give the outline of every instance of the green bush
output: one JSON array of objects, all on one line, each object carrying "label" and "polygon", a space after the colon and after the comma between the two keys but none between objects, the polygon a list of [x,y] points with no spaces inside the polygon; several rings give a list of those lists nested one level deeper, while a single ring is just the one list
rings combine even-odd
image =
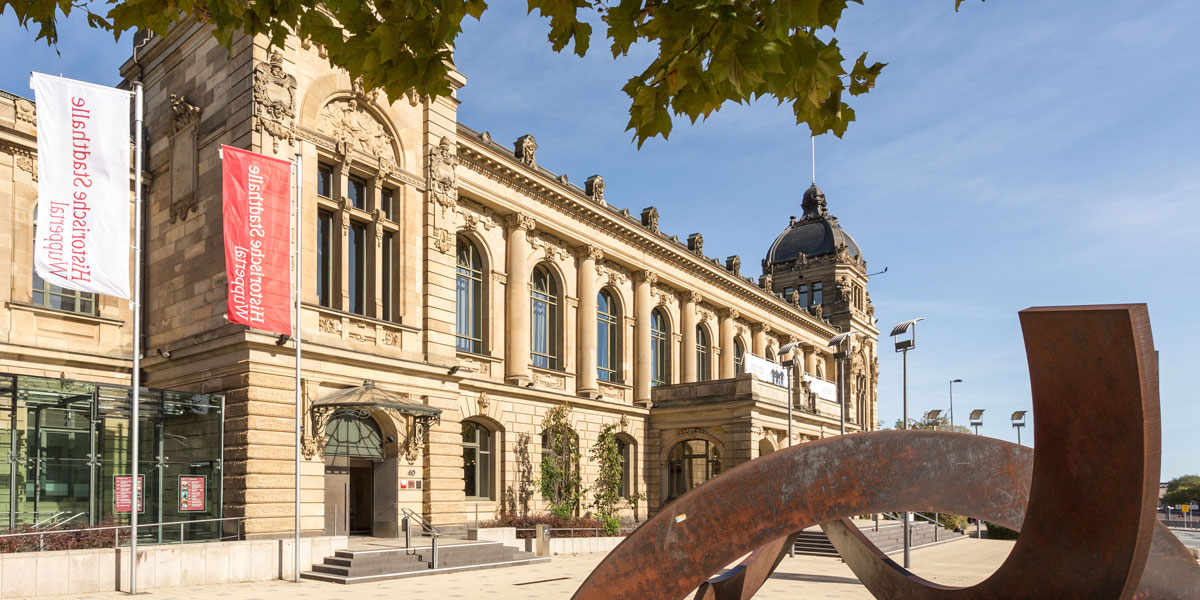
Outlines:
[{"label": "green bush", "polygon": [[[601,537],[601,531],[609,532],[609,524],[593,518],[581,517],[565,517],[550,513],[537,515],[502,514],[497,520],[479,524],[482,528],[495,527],[513,527],[517,529],[517,538],[522,539],[536,538],[536,528],[540,525],[548,525],[556,531],[552,532],[553,537]],[[619,520],[616,521],[619,530]]]},{"label": "green bush", "polygon": [[1013,530],[987,521],[986,524],[989,539],[999,539],[1014,540],[1018,538],[1018,532]]}]

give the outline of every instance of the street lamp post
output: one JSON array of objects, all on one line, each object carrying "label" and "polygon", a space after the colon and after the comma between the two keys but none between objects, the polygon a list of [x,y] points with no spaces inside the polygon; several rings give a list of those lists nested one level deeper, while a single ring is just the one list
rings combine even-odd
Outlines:
[{"label": "street lamp post", "polygon": [[782,364],[787,370],[787,412],[788,416],[787,447],[792,446],[793,432],[793,406],[794,404],[792,391],[793,387],[792,383],[793,371],[795,364],[795,358],[793,357],[786,362],[782,362],[782,357],[793,351],[799,344],[799,342],[791,342],[780,348],[778,355],[780,357]]},{"label": "street lamp post", "polygon": [[949,414],[951,429],[953,432],[954,422],[953,397],[953,384],[963,382],[962,378],[951,380],[949,384],[950,394],[950,401]]},{"label": "street lamp post", "polygon": [[975,434],[978,435],[980,426],[982,425],[982,415],[985,409],[974,409],[969,416],[969,422],[971,427],[975,428]]},{"label": "street lamp post", "polygon": [[1022,444],[1020,436],[1021,430],[1025,425],[1025,415],[1027,411],[1014,411],[1011,417],[1012,425],[1017,431],[1018,445]]},{"label": "street lamp post", "polygon": [[[903,358],[903,426],[905,430],[909,429],[907,394],[907,352],[915,347],[915,327],[917,322],[924,318],[918,318],[900,323],[894,327],[891,334],[894,339],[895,352],[902,352]],[[907,570],[911,565],[910,552],[911,548],[910,527],[910,512],[903,512],[903,542],[904,556],[903,565]],[[908,339],[899,339],[904,334],[909,334]]]}]

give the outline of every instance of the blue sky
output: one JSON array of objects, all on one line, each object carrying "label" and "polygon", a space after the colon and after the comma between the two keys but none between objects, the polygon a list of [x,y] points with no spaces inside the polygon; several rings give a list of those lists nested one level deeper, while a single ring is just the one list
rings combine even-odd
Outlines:
[{"label": "blue sky", "polygon": [[[875,2],[849,8],[836,35],[848,57],[867,49],[872,59],[889,63],[871,94],[851,100],[858,118],[843,138],[817,138],[817,180],[828,196],[829,208],[863,248],[871,272],[889,268],[869,284],[882,331],[908,318],[925,317],[909,365],[910,416],[948,405],[948,381],[955,378],[956,420],[963,422],[969,409],[985,408],[983,434],[1015,441],[1008,413],[1030,407],[1028,377],[1017,312],[1031,305],[1147,302],[1160,355],[1164,479],[1200,470],[1192,438],[1200,413],[1191,372],[1200,326],[1189,306],[1200,290],[1196,261],[1200,258],[1200,110],[1200,45],[1191,34],[1200,29],[1200,10],[1185,0],[1144,3],[1068,0],[1046,3],[966,2],[957,14],[951,0]],[[461,94],[460,121],[507,143],[528,132],[537,136],[539,164],[580,184],[589,174],[604,174],[608,201],[635,212],[655,204],[664,230],[673,234],[704,233],[706,251],[713,256],[741,255],[746,274],[758,275],[758,262],[791,216],[800,214],[800,197],[811,180],[808,130],[795,125],[789,110],[770,101],[729,107],[695,127],[679,122],[669,141],[650,140],[639,152],[626,131],[628,101],[619,87],[646,62],[648,48],[615,62],[599,37],[587,59],[553,53],[545,40],[546,22],[525,15],[524,3],[496,0],[480,22],[469,21],[457,49],[458,67],[469,79]],[[119,64],[129,55],[129,38],[119,44],[76,21],[64,27],[60,58],[5,16],[0,17],[0,56],[18,57],[0,66],[0,88],[27,95],[29,69],[115,84]],[[892,425],[901,413],[901,361],[881,339],[880,411],[885,424]]]}]

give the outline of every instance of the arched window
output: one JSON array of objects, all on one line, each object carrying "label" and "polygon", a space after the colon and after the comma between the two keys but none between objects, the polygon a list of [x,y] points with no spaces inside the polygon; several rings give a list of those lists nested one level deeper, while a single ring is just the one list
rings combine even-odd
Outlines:
[{"label": "arched window", "polygon": [[329,419],[324,431],[327,436],[324,452],[325,456],[341,456],[354,458],[383,459],[383,441],[381,429],[371,416],[360,416],[352,412],[339,412]]},{"label": "arched window", "polygon": [[675,498],[682,495],[720,473],[721,465],[719,450],[704,439],[685,440],[677,445],[671,450],[668,459],[668,499]]},{"label": "arched window", "polygon": [[456,296],[456,321],[457,349],[464,352],[483,353],[483,317],[484,311],[483,280],[483,268],[481,256],[475,244],[467,238],[459,237],[457,243]]},{"label": "arched window", "polygon": [[708,381],[711,377],[711,366],[710,362],[711,346],[709,338],[706,329],[702,326],[697,326],[696,335],[696,347],[697,375],[698,381]]},{"label": "arched window", "polygon": [[742,372],[742,363],[745,352],[745,348],[742,342],[739,338],[734,338],[734,360],[735,374]]},{"label": "arched window", "polygon": [[670,375],[669,360],[668,329],[666,319],[660,309],[655,309],[651,315],[651,380],[652,386],[664,385],[668,384]]},{"label": "arched window", "polygon": [[492,432],[482,425],[471,421],[462,421],[462,430],[465,494],[468,499],[494,499],[494,487],[492,483],[493,475],[494,437]]},{"label": "arched window", "polygon": [[619,312],[613,295],[607,290],[603,290],[598,294],[597,303],[597,339],[598,379],[602,381],[615,382],[620,381],[619,371],[622,346],[619,333]]},{"label": "arched window", "polygon": [[532,276],[531,303],[531,363],[536,367],[551,369],[559,369],[558,336],[558,313],[559,293],[556,278],[543,266],[539,266],[534,269]]},{"label": "arched window", "polygon": [[816,367],[816,374],[815,374],[818,379],[824,379],[824,370],[823,366],[819,360]]},{"label": "arched window", "polygon": [[[37,274],[36,269],[32,269],[32,296],[33,304],[51,309],[87,315],[97,315],[97,310],[96,294],[63,288],[45,281]],[[39,207],[35,204],[31,213],[35,215],[32,240],[36,240],[36,216]],[[31,244],[36,250],[36,241]]]},{"label": "arched window", "polygon": [[775,352],[769,346],[765,352],[767,360],[771,362],[776,362],[776,357]]}]

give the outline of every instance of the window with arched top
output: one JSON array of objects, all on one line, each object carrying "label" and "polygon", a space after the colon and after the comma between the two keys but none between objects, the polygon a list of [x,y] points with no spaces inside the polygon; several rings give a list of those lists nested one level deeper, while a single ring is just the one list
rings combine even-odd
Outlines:
[{"label": "window with arched top", "polygon": [[494,463],[494,433],[482,424],[469,420],[461,422],[464,468],[464,478],[465,494],[468,499],[489,500],[494,499],[494,488],[492,484]]},{"label": "window with arched top", "polygon": [[711,377],[711,343],[706,329],[702,326],[697,326],[696,335],[696,346],[697,376],[697,381],[708,381]]},{"label": "window with arched top", "polygon": [[540,265],[534,269],[531,278],[531,361],[534,367],[549,369],[558,369],[560,364],[559,353],[559,285],[554,275],[545,267]]},{"label": "window with arched top", "polygon": [[722,472],[720,450],[705,439],[693,439],[681,442],[673,448],[668,456],[668,491],[667,498],[672,499],[680,496]]},{"label": "window with arched top", "polygon": [[600,381],[616,382],[621,380],[619,373],[622,343],[620,337],[620,319],[619,310],[614,296],[607,290],[603,290],[598,293],[597,302],[597,376]]},{"label": "window with arched top", "polygon": [[476,245],[469,239],[460,236],[457,241],[456,294],[456,346],[459,351],[475,353],[484,353],[483,327],[483,318],[485,306],[483,268],[481,255]]},{"label": "window with arched top", "polygon": [[776,356],[774,351],[772,348],[768,347],[765,352],[765,356],[768,361],[772,362],[776,362]]},{"label": "window with arched top", "polygon": [[735,374],[742,372],[742,364],[745,352],[745,347],[740,338],[734,338],[734,370]]},{"label": "window with arched top", "polygon": [[669,350],[669,330],[666,318],[661,309],[655,308],[651,314],[651,386],[665,385],[669,383],[670,375]]}]

